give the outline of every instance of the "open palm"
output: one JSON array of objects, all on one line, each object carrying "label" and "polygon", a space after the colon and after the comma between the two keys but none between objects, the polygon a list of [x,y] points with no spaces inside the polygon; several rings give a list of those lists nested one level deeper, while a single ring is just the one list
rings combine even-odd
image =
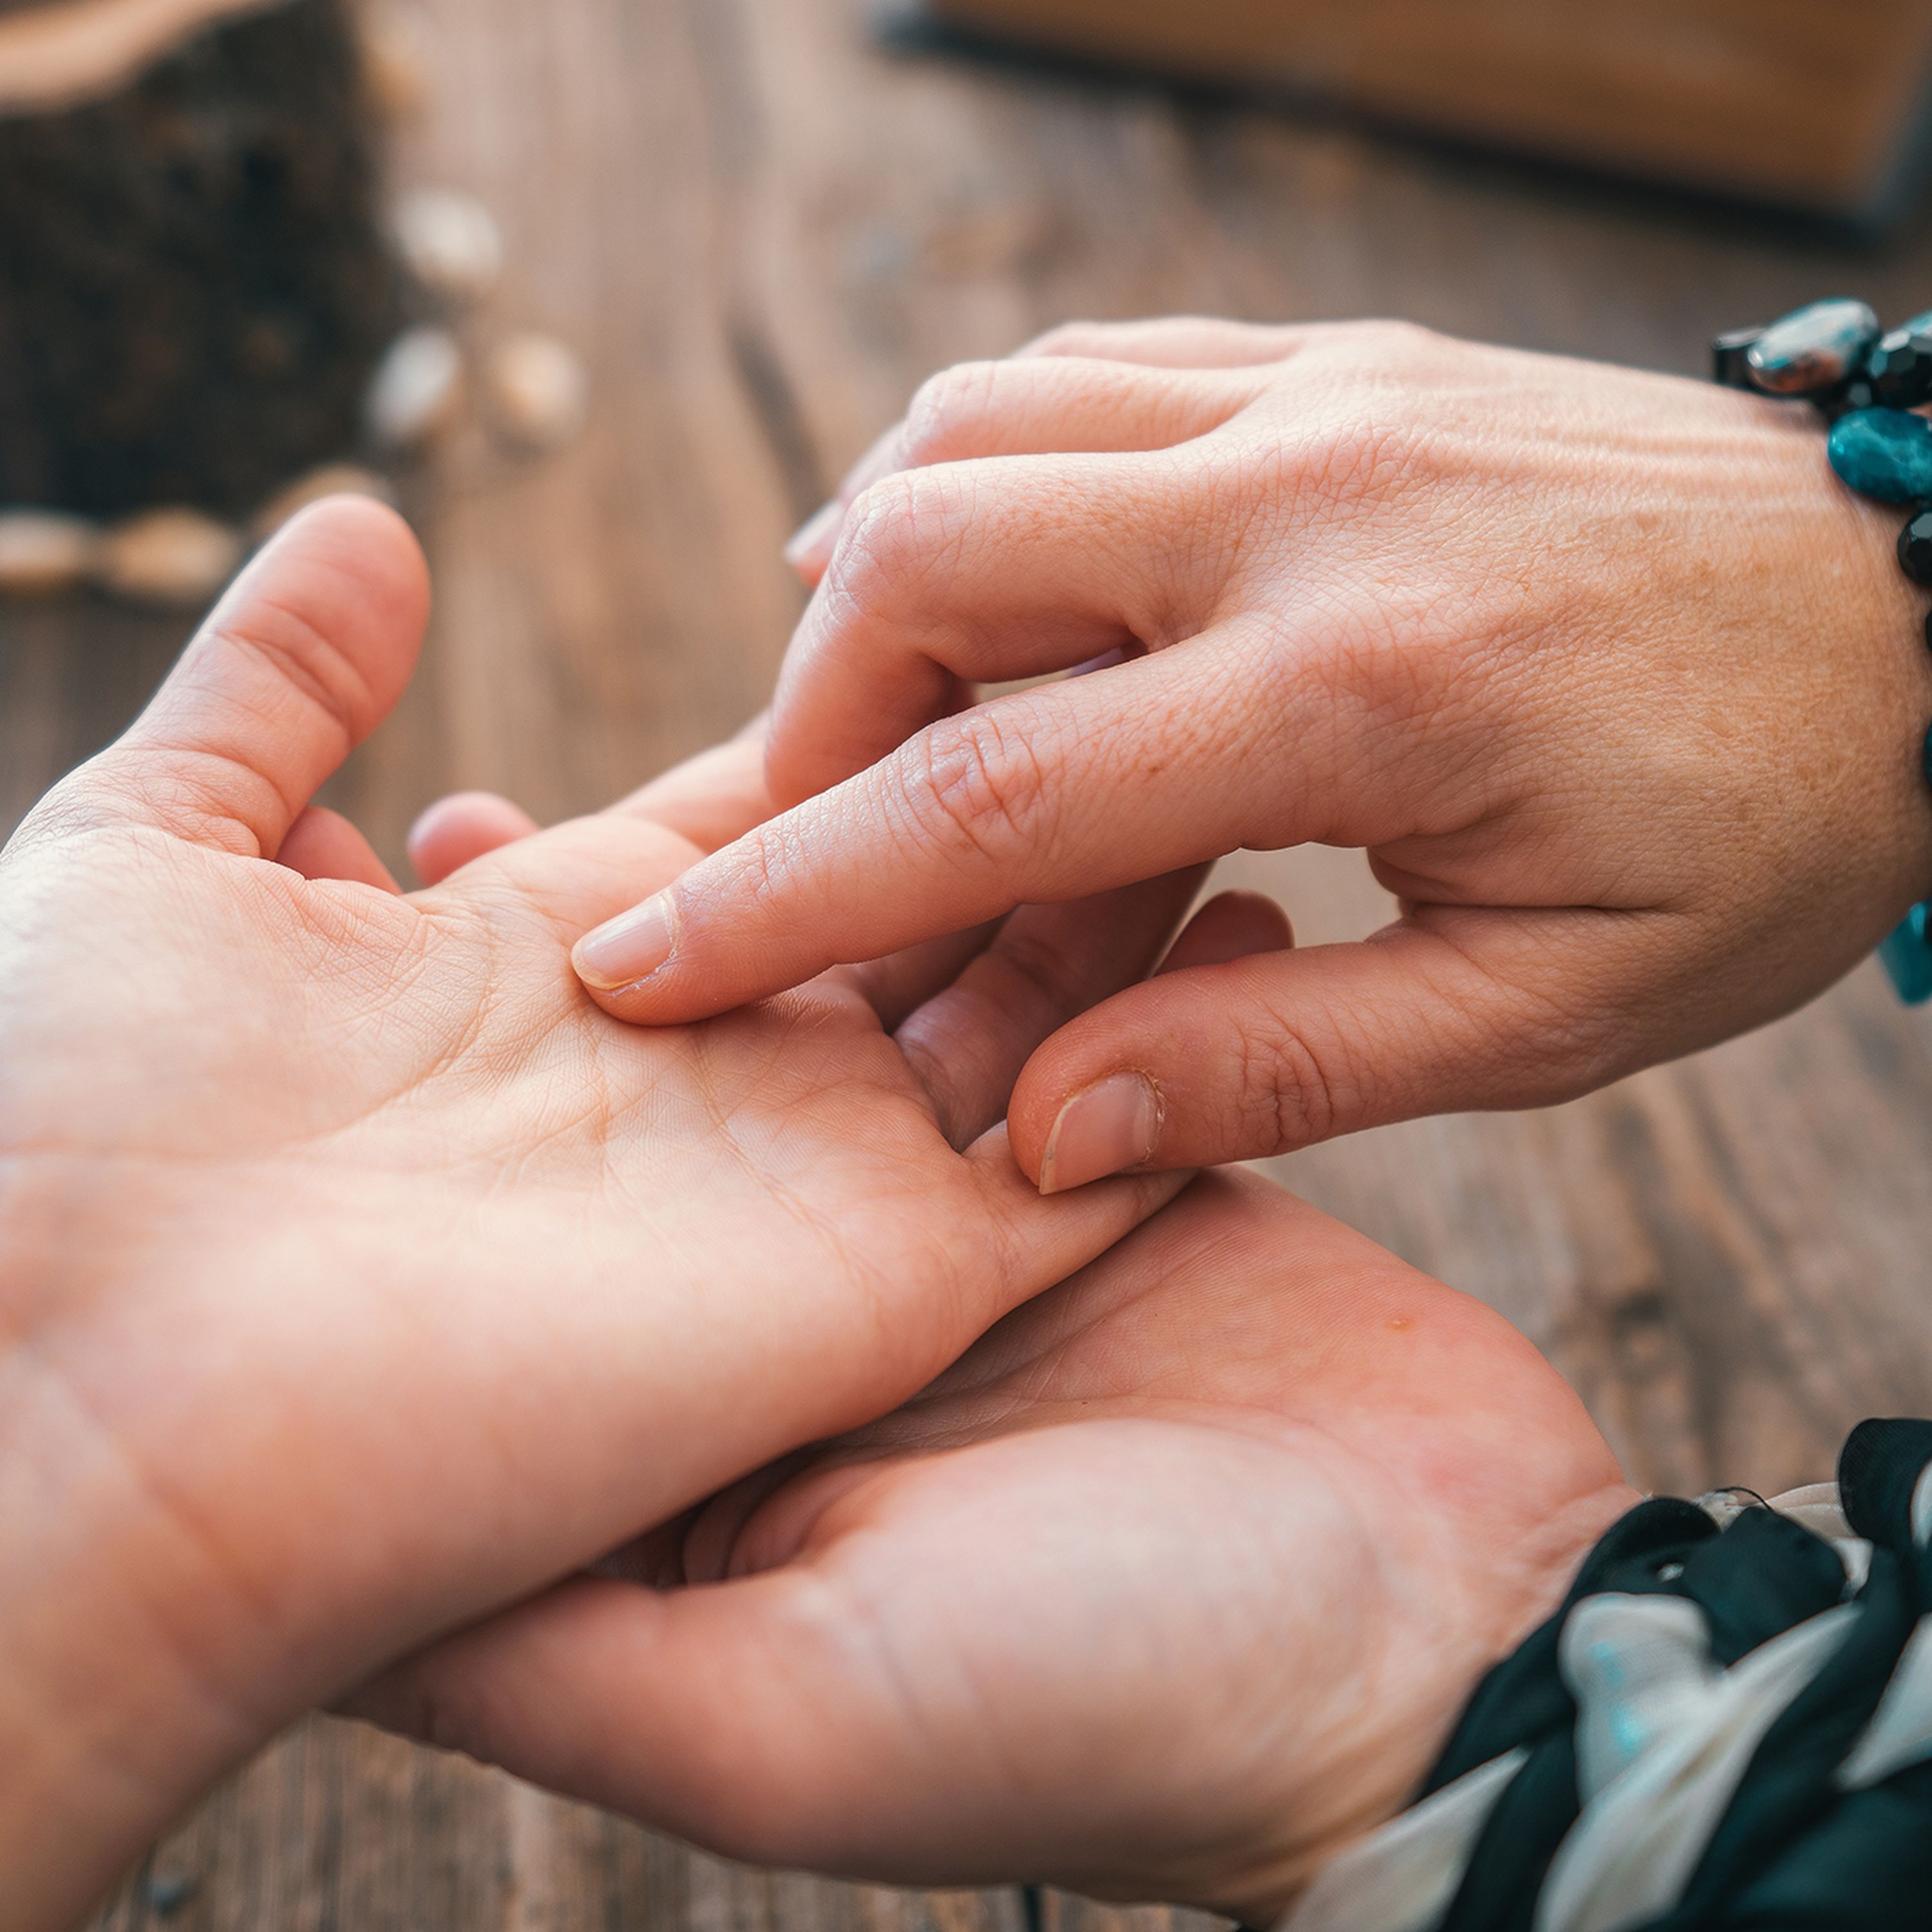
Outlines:
[{"label": "open palm", "polygon": [[1082,1274],[1011,1316],[917,1399],[885,1420],[765,1472],[632,1554],[633,1580],[583,1580],[418,1658],[364,1694],[364,1712],[754,1859],[928,1884],[1042,1879],[1103,1896],[1182,1899],[1266,1924],[1317,1863],[1406,1802],[1480,1672],[1555,1605],[1588,1544],[1634,1499],[1575,1396],[1502,1319],[1255,1178],[1213,1176]]},{"label": "open palm", "polygon": [[[58,1704],[62,1732],[104,1760],[87,1828],[114,1856],[284,1718],[428,1637],[552,1582],[775,1455],[880,1414],[920,1387],[1010,1307],[1090,1260],[1172,1190],[1150,1181],[1042,1202],[990,1127],[1028,1052],[1069,1010],[1150,963],[1188,886],[1118,904],[1085,944],[1036,928],[1028,998],[989,998],[1022,928],[982,952],[820,983],[712,1026],[648,1034],[611,1021],[583,995],[567,952],[584,928],[682,869],[699,848],[639,804],[523,841],[406,898],[344,822],[307,809],[313,791],[406,682],[426,606],[420,560],[400,523],[369,505],[314,512],[244,578],[130,734],[45,801],[0,863],[0,1595],[37,1633],[9,1672]],[[168,1655],[167,1722],[98,1660],[154,1654]],[[946,1078],[919,1078],[878,1009],[925,1039],[957,1034]]]}]

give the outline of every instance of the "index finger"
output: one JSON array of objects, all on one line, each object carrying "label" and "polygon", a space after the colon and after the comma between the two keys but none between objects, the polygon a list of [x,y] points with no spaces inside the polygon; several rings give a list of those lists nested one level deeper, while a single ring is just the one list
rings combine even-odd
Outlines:
[{"label": "index finger", "polygon": [[1037,380],[1020,365],[1074,360],[1148,372],[1206,372],[1259,369],[1286,361],[1320,332],[1322,326],[1263,325],[1192,315],[1124,322],[1068,322],[1034,338],[1000,363],[965,364],[942,372],[920,390],[906,416],[880,436],[847,474],[832,499],[809,520],[786,545],[786,560],[814,588],[825,574],[850,505],[868,484],[905,467],[970,456],[1167,446],[1199,431],[1160,418],[1176,399],[1156,386],[1140,405],[1106,409],[1039,406],[1069,386],[1050,374]]},{"label": "index finger", "polygon": [[[881,764],[770,822],[692,869],[654,898],[580,940],[573,963],[600,1003],[620,1018],[654,1024],[685,1023],[800,983],[832,965],[867,960],[1001,916],[1018,905],[1078,898],[1214,859],[1244,844],[1299,843],[1324,824],[1317,815],[1336,792],[1336,757],[1352,729],[1315,678],[1288,679],[1277,698],[1246,686],[1218,724],[1204,718],[1195,645],[1000,700],[929,728]],[[1400,784],[1377,793],[1388,837],[1404,808]]]}]

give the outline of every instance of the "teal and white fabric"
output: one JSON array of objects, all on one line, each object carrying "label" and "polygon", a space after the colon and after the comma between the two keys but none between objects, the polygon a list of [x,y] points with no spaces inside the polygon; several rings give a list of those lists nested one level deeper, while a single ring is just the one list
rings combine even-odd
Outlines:
[{"label": "teal and white fabric", "polygon": [[1846,1932],[1932,1924],[1932,1422],[1866,1424],[1847,1443],[1840,1484],[1797,1491],[1766,1504],[1741,1492],[1641,1505],[1598,1545],[1563,1610],[1484,1684],[1423,1797],[1408,1810],[1330,1862],[1276,1932],[1715,1932],[1723,1928]]}]

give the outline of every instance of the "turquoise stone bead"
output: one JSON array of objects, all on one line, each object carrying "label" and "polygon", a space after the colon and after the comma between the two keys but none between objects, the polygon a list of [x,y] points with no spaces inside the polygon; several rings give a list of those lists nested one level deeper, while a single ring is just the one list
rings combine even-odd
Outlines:
[{"label": "turquoise stone bead", "polygon": [[1904,921],[1881,944],[1878,956],[1901,999],[1910,1004],[1921,1004],[1932,998],[1932,905],[1922,904],[1913,908]]},{"label": "turquoise stone bead", "polygon": [[1905,504],[1932,500],[1932,424],[1914,413],[1882,407],[1854,411],[1840,418],[1832,430],[1828,446],[1830,462],[1838,476],[1854,490],[1885,502]]}]

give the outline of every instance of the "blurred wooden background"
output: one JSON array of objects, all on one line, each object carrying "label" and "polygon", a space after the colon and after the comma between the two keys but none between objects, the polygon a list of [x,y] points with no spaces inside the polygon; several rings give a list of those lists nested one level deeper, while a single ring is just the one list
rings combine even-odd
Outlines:
[{"label": "blurred wooden background", "polygon": [[[1196,309],[1264,318],[1390,313],[1537,347],[1695,370],[1710,332],[1844,288],[1901,316],[1932,301],[1932,232],[1922,219],[1886,255],[1790,237],[1723,215],[1368,141],[1346,131],[990,69],[894,60],[871,50],[854,0],[434,0],[434,102],[403,144],[406,175],[480,193],[504,223],[512,264],[495,318],[560,333],[592,362],[598,402],[592,433],[548,467],[492,472],[457,448],[423,519],[442,600],[424,670],[401,710],[334,790],[395,863],[412,813],[452,786],[501,788],[547,818],[595,805],[740,724],[762,700],[800,604],[778,546],[928,370],[1007,348],[1057,319]],[[1281,1163],[1288,1181],[1429,1269],[1491,1298],[1575,1378],[1640,1482],[1694,1492],[1719,1479],[1772,1490],[1824,1475],[1840,1432],[1864,1413],[1932,1408],[1932,1024],[1898,1010],[1872,968],[1775,1030],[1552,1114],[1426,1122],[1365,1136]],[[921,1897],[742,1873],[466,1765],[318,1720],[267,1754],[167,1840],[104,1912],[101,1932],[1022,1932],[1020,1894]],[[0,827],[132,714],[180,644],[183,626],[86,605],[0,611]],[[1364,930],[1382,904],[1354,855],[1314,852],[1239,862],[1318,938]],[[1050,1896],[1040,1908],[1050,1932],[1114,1932],[1114,1916]]]},{"label": "blurred wooden background", "polygon": [[911,31],[981,36],[1300,99],[1335,100],[1394,123],[1460,136],[1485,148],[1567,159],[1650,180],[1751,196],[1783,206],[1888,218],[1918,182],[1932,68],[1932,15],[1921,0],[1833,0],[1831,6],[1743,0],[893,0]]}]

